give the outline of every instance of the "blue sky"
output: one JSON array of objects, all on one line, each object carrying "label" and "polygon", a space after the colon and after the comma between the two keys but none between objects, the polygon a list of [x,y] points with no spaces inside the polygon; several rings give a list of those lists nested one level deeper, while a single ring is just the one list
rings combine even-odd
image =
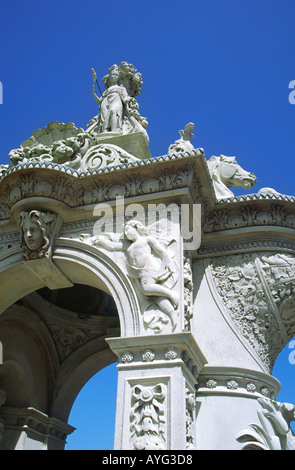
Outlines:
[{"label": "blue sky", "polygon": [[[3,86],[3,102],[0,106],[0,163],[9,163],[8,153],[30,137],[33,131],[46,125],[51,121],[73,122],[79,127],[85,127],[91,118],[97,114],[97,108],[91,92],[92,80],[90,70],[94,66],[100,83],[110,66],[125,60],[132,63],[143,76],[142,92],[138,99],[141,116],[147,116],[151,155],[158,156],[167,153],[168,148],[179,136],[178,131],[191,121],[195,123],[194,146],[204,148],[207,159],[212,155],[236,155],[239,163],[257,176],[257,191],[262,187],[272,187],[283,194],[294,195],[295,117],[295,105],[290,105],[288,83],[295,78],[294,29],[295,0],[189,0],[182,2],[171,0],[149,0],[142,2],[131,0],[109,2],[97,0],[50,0],[11,0],[1,4],[0,48],[1,52],[0,79]],[[88,417],[86,431],[103,421],[101,432],[85,433],[69,439],[68,448],[100,448],[112,448],[112,437],[107,437],[106,424],[103,411],[113,405],[104,403],[101,411],[98,406],[102,396],[111,396],[111,404],[115,400],[110,392],[115,386],[114,366],[92,379],[81,394],[84,398],[79,406],[80,396],[74,406],[69,423],[79,428],[80,417]],[[287,347],[273,373],[284,385],[279,398],[283,401],[294,402],[295,366],[287,361],[291,350]],[[82,408],[92,400],[97,404],[97,413]],[[108,440],[103,444],[101,434]],[[110,419],[111,435],[113,425]]]}]

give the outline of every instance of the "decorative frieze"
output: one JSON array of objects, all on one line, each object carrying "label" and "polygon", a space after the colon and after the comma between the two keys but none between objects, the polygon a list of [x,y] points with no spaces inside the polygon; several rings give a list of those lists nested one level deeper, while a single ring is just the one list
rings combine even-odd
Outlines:
[{"label": "decorative frieze", "polygon": [[271,371],[276,357],[284,346],[295,334],[295,322],[293,321],[295,309],[295,303],[292,296],[295,291],[295,258],[292,254],[267,252],[261,253],[253,252],[224,257],[212,258],[208,264],[207,272],[209,273],[208,280],[210,284],[214,284],[216,291],[216,298],[222,312],[226,318],[230,318],[239,334],[244,338],[260,359],[267,371]]},{"label": "decorative frieze", "polygon": [[[287,209],[278,204],[271,204],[271,199],[266,206],[264,199],[257,197],[256,200],[256,204],[253,204],[254,198],[246,203],[232,206],[228,203],[228,208],[224,203],[222,208],[217,208],[212,212],[207,214],[204,221],[204,232],[212,232],[250,227],[267,226],[277,226],[291,228],[295,228],[295,215],[292,208]],[[288,197],[284,198],[282,195],[281,201],[288,201]],[[264,204],[261,204],[263,200]]]},{"label": "decorative frieze", "polygon": [[[157,367],[172,367],[176,365],[181,365],[195,383],[196,381],[202,364],[205,359],[194,352],[189,348],[185,348],[178,343],[182,335],[181,333],[174,338],[174,347],[166,345],[166,340],[170,335],[158,337],[141,337],[150,340],[150,347],[143,347],[145,345],[135,344],[127,350],[123,345],[116,350],[118,355],[119,369],[131,369],[139,367],[146,369],[148,369],[151,364]],[[111,344],[120,343],[120,339],[118,337],[118,341],[115,339],[110,339]],[[161,339],[165,343],[161,345]]]},{"label": "decorative frieze", "polygon": [[[201,151],[196,150],[184,157],[183,155],[159,157],[121,165],[106,167],[104,171],[94,170],[88,173],[77,171],[58,165],[34,162],[27,164],[18,165],[8,172],[1,183],[0,206],[0,220],[10,218],[10,211],[14,204],[22,200],[35,197],[52,199],[60,202],[70,207],[75,207],[114,200],[118,196],[126,198],[190,187],[193,195],[196,196],[195,173],[195,163],[193,159],[198,157],[199,165],[204,166],[203,155]],[[141,166],[145,166],[145,177],[135,169]],[[174,162],[175,168],[167,167],[164,162]],[[104,173],[108,173],[107,180]]]},{"label": "decorative frieze", "polygon": [[251,398],[266,397],[274,400],[280,388],[280,383],[273,377],[263,373],[237,368],[205,366],[198,378],[197,392],[196,390],[197,397],[205,395],[210,396],[228,395],[229,396],[242,396]]}]

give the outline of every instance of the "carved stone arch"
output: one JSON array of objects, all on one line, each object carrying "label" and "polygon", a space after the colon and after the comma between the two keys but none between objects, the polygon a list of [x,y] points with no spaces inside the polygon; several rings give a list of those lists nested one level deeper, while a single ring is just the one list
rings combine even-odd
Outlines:
[{"label": "carved stone arch", "polygon": [[[86,383],[96,374],[104,368],[117,361],[117,357],[113,353],[110,348],[105,349],[105,338],[101,337],[100,339],[81,347],[77,352],[72,354],[71,363],[75,364],[69,367],[70,362],[62,365],[59,372],[59,378],[62,379],[58,383],[55,400],[53,406],[52,415],[64,422],[67,422],[73,405],[78,395]],[[79,356],[79,360],[76,364],[74,355]],[[101,350],[98,350],[100,342]],[[83,359],[83,353],[85,350],[85,356]]]},{"label": "carved stone arch", "polygon": [[[138,300],[134,289],[130,281],[126,275],[121,269],[107,254],[100,250],[77,240],[60,239],[56,241],[56,247],[53,254],[53,261],[63,275],[67,277],[70,282],[87,284],[100,289],[109,294],[113,297],[117,308],[120,321],[121,331],[121,336],[135,336],[139,333],[140,325],[140,310]],[[28,294],[44,287],[44,283],[26,267],[26,263],[22,263],[22,253],[19,249],[12,249],[5,259],[5,269],[0,273],[0,277],[2,296],[0,307],[0,314],[16,301]],[[11,288],[14,284],[15,288]]]},{"label": "carved stone arch", "polygon": [[[81,389],[90,378],[101,369],[118,360],[116,356],[105,341],[106,337],[118,336],[119,328],[101,333],[82,327],[82,335],[85,331],[85,343],[80,344],[63,359],[60,358],[57,343],[62,340],[63,328],[70,330],[69,339],[73,338],[77,331],[74,323],[66,325],[61,318],[61,324],[54,325],[50,323],[51,319],[42,314],[43,305],[38,305],[38,297],[44,286],[45,277],[40,279],[27,265],[31,261],[23,261],[21,249],[15,247],[6,251],[0,278],[3,288],[0,319],[1,329],[6,342],[18,334],[21,340],[17,347],[12,347],[10,360],[15,366],[11,368],[4,364],[0,366],[0,372],[14,375],[10,381],[1,380],[2,387],[8,397],[6,405],[1,410],[4,420],[11,422],[15,431],[13,444],[6,436],[2,443],[3,448],[17,447],[17,441],[25,431],[17,423],[30,423],[40,429],[54,424],[63,436],[73,431],[72,427],[66,424],[73,404]],[[58,238],[56,242],[51,261],[60,277],[68,280],[72,285],[83,284],[100,290],[112,296],[118,312],[122,336],[135,336],[139,334],[140,327],[139,306],[135,291],[129,279],[109,256],[101,250],[76,240]],[[44,373],[39,376],[43,383],[41,389],[37,382],[38,372],[43,363]],[[59,441],[49,445],[57,448],[64,446],[64,436]],[[18,378],[24,393],[11,393],[11,388],[18,390]],[[17,362],[18,356],[22,356],[24,364]],[[4,343],[4,361],[8,350]],[[14,402],[14,395],[21,401]],[[56,290],[59,290],[57,275]],[[32,389],[38,392],[33,396]],[[39,359],[44,354],[44,360]],[[32,334],[32,341],[28,340]],[[36,350],[34,355],[31,350]]]},{"label": "carved stone arch", "polygon": [[56,265],[72,283],[84,283],[100,289],[112,296],[117,308],[120,321],[121,336],[138,336],[140,329],[140,309],[137,296],[131,281],[118,265],[103,251],[79,241],[66,239],[60,239],[56,241],[56,246],[53,255],[53,260]]}]

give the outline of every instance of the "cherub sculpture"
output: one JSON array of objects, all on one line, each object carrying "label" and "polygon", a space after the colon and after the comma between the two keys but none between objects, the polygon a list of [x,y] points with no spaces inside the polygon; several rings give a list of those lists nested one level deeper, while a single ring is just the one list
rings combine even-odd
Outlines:
[{"label": "cherub sculpture", "polygon": [[[106,248],[112,250],[120,250],[124,251],[126,260],[126,268],[130,277],[136,281],[142,293],[148,298],[152,298],[154,303],[169,317],[172,323],[172,329],[176,329],[179,312],[179,299],[177,294],[170,286],[174,287],[177,279],[177,267],[172,255],[168,248],[158,241],[156,237],[150,235],[145,227],[140,221],[130,220],[124,224],[124,234],[129,242],[127,245],[122,241],[115,242],[102,235],[93,238],[93,245],[101,245]],[[171,281],[169,288],[166,284],[169,279]]]}]

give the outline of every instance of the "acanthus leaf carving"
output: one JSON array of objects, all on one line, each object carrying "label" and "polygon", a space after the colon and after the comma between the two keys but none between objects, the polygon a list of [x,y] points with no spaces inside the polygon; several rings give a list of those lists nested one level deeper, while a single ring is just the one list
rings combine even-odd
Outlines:
[{"label": "acanthus leaf carving", "polygon": [[295,420],[295,406],[288,403],[280,403],[268,398],[258,398],[257,400],[261,407],[262,408],[256,409],[260,424],[250,424],[248,429],[244,429],[237,435],[237,439],[242,445],[242,450],[295,450],[295,436],[291,428],[290,423]]},{"label": "acanthus leaf carving", "polygon": [[237,210],[227,208],[217,209],[207,215],[205,219],[205,224],[204,228],[206,232],[224,230],[228,230],[247,227],[266,226],[279,226],[291,228],[295,228],[295,217],[293,213],[288,213],[281,205],[271,205],[261,210],[258,205],[248,204],[238,208]]},{"label": "acanthus leaf carving", "polygon": [[81,328],[66,326],[59,325],[51,321],[46,321],[46,325],[50,333],[55,344],[60,363],[62,363],[74,352],[83,345],[99,336],[99,333],[86,328]]}]

